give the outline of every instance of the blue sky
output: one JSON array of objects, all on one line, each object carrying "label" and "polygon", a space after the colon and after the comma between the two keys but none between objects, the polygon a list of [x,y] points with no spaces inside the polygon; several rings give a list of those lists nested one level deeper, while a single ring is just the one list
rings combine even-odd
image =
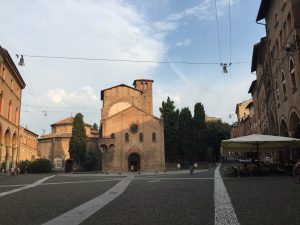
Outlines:
[{"label": "blue sky", "polygon": [[[220,59],[214,0],[190,0],[186,1],[176,0],[133,0],[129,1],[113,0],[107,1],[81,0],[26,0],[21,3],[16,0],[1,0],[0,5],[0,44],[13,54],[61,56],[118,59],[165,61],[176,61],[230,63],[229,0],[217,0],[217,5],[219,24],[221,55]],[[154,80],[154,112],[158,117],[160,102],[170,96],[178,108],[189,107],[192,111],[195,103],[202,102],[208,115],[222,118],[229,123],[235,122],[235,117],[229,119],[229,114],[234,114],[236,103],[249,98],[248,89],[255,76],[250,73],[250,63],[234,64],[230,67],[231,73],[224,74],[219,64],[201,65],[115,62],[42,59],[25,56],[25,67],[18,67],[27,85],[23,92],[21,124],[41,135],[42,130],[50,131],[50,124],[81,111],[87,123],[100,123],[101,103],[99,96],[101,90],[121,83],[131,85],[134,79],[149,78]],[[261,0],[231,0],[231,62],[251,62],[253,45],[265,34],[264,27],[254,23]]]}]

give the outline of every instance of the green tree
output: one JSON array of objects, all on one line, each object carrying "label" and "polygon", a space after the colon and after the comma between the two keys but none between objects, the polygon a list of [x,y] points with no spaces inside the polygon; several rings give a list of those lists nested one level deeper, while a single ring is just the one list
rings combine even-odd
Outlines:
[{"label": "green tree", "polygon": [[95,122],[92,127],[92,129],[97,130],[98,130],[98,126]]},{"label": "green tree", "polygon": [[192,144],[193,154],[194,158],[200,160],[204,160],[206,156],[206,152],[208,147],[207,138],[207,132],[205,118],[205,113],[204,106],[200,103],[196,103],[194,109],[193,125],[192,132],[193,130],[192,139]]},{"label": "green tree", "polygon": [[220,158],[220,153],[221,141],[230,138],[231,131],[231,127],[228,123],[224,123],[220,121],[210,121],[212,122],[207,122],[207,126],[208,142],[208,146],[212,148],[213,150],[213,158],[218,161]]},{"label": "green tree", "polygon": [[166,103],[164,100],[162,103],[162,107],[159,108],[162,117],[164,121],[164,132],[165,152],[165,158],[167,162],[174,162],[179,159],[178,158],[178,142],[177,144],[178,138],[177,140],[178,134],[178,122],[179,110],[175,110],[174,100],[173,102],[168,96]]},{"label": "green tree", "polygon": [[92,171],[96,170],[96,168],[98,164],[98,162],[96,154],[94,151],[88,151],[86,154],[85,158],[84,169],[86,171]]},{"label": "green tree", "polygon": [[80,170],[83,164],[85,159],[86,149],[86,132],[84,127],[83,116],[81,113],[77,113],[74,118],[72,132],[72,136],[69,143],[69,150],[70,158],[75,162],[76,162]]},{"label": "green tree", "polygon": [[192,116],[191,112],[188,107],[186,107],[181,110],[179,114],[178,125],[178,152],[179,156],[182,161],[187,161],[189,162],[194,161],[194,155],[192,147]]}]

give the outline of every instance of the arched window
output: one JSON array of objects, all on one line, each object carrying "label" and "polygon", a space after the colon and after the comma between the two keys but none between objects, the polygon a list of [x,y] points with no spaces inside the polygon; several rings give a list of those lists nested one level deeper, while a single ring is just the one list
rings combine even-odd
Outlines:
[{"label": "arched window", "polygon": [[143,133],[139,133],[139,141],[142,142],[143,142]]},{"label": "arched window", "polygon": [[291,78],[292,88],[292,92],[294,93],[296,91],[297,87],[296,83],[295,70],[294,61],[292,57],[291,57],[289,61],[289,69]]},{"label": "arched window", "polygon": [[111,135],[112,140],[113,139],[115,139],[115,134],[113,132]]},{"label": "arched window", "polygon": [[285,74],[283,70],[281,72],[281,80],[283,89],[284,99],[285,101],[287,98],[287,89],[286,85]]},{"label": "arched window", "polygon": [[3,91],[1,91],[0,94],[0,114],[2,114],[3,98]]},{"label": "arched window", "polygon": [[10,99],[9,103],[8,112],[8,120],[11,120],[12,112],[12,102]]},{"label": "arched window", "polygon": [[15,114],[15,124],[18,125],[18,121],[19,117],[18,107],[16,107]]},{"label": "arched window", "polygon": [[125,142],[129,142],[129,134],[127,133],[125,133]]},{"label": "arched window", "polygon": [[152,142],[156,142],[156,133],[154,131],[152,134]]},{"label": "arched window", "polygon": [[280,100],[279,89],[278,83],[279,82],[275,81],[276,91],[276,95],[278,102]]}]

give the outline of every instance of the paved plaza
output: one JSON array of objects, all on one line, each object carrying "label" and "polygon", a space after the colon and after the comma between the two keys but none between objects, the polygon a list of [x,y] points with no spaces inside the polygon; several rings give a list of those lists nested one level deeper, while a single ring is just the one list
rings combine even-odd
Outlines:
[{"label": "paved plaza", "polygon": [[13,177],[4,175],[0,175],[0,224],[20,224],[24,225],[43,224],[82,224],[87,225],[92,224],[117,225],[126,224],[135,225],[139,224],[148,225],[181,225],[185,224],[189,225],[232,224],[291,225],[300,224],[300,185],[294,183],[290,176],[251,177],[229,178],[220,176],[219,167],[214,167],[210,169],[196,171],[192,177],[187,171],[183,171],[157,174],[152,173],[142,174],[69,174],[21,175]]}]

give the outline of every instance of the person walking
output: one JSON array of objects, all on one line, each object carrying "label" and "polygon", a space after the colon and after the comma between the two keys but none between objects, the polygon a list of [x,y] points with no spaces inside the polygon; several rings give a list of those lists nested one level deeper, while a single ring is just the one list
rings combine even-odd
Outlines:
[{"label": "person walking", "polygon": [[189,166],[190,175],[192,176],[194,171],[194,168],[192,164]]}]

